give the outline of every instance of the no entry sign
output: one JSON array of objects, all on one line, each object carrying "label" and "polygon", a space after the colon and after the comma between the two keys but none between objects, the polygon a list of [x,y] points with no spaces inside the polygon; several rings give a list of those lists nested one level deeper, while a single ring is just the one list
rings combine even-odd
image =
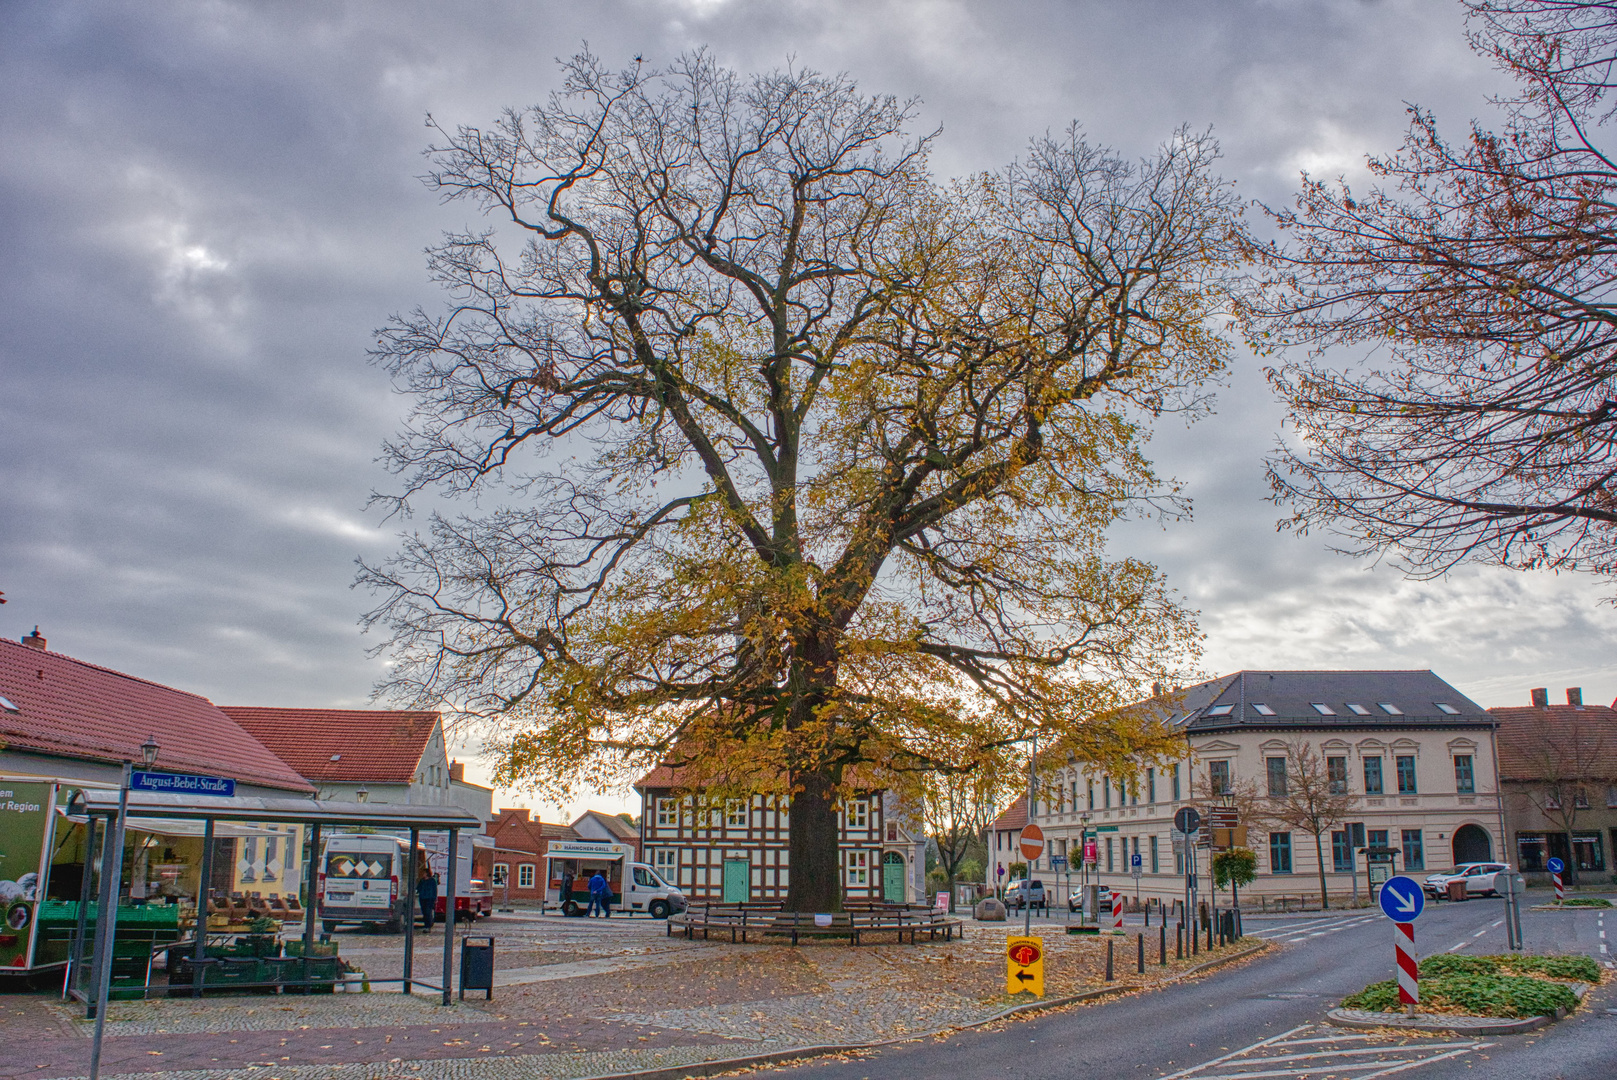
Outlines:
[{"label": "no entry sign", "polygon": [[1024,858],[1030,861],[1038,859],[1042,855],[1045,845],[1045,839],[1042,830],[1037,824],[1029,823],[1020,831],[1019,844],[1020,851]]}]

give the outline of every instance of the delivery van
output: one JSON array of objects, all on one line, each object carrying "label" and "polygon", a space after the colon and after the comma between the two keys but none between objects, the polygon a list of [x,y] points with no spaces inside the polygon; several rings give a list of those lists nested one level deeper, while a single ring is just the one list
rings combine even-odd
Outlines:
[{"label": "delivery van", "polygon": [[335,834],[325,839],[317,882],[318,905],[317,916],[327,934],[346,924],[381,926],[390,934],[403,930],[407,895],[401,879],[408,869],[408,843],[400,838],[384,834]]},{"label": "delivery van", "polygon": [[[550,843],[546,860],[545,907],[557,910],[567,917],[586,914],[590,904],[589,880],[598,870],[606,878],[611,895],[611,908],[618,913],[642,913],[661,919],[686,909],[686,900],[681,890],[664,879],[648,865],[631,860],[632,849],[627,844],[557,840]],[[563,877],[568,873],[572,874],[572,887],[566,896],[562,894]]]},{"label": "delivery van", "polygon": [[[487,882],[492,875],[492,860],[495,842],[493,837],[461,832],[458,839],[458,854],[455,878],[456,886],[455,908],[457,922],[490,917],[493,911],[493,894]],[[437,880],[439,892],[436,908],[437,917],[441,920],[446,916],[448,880],[447,833],[429,833],[421,836],[421,842],[431,871]]]}]

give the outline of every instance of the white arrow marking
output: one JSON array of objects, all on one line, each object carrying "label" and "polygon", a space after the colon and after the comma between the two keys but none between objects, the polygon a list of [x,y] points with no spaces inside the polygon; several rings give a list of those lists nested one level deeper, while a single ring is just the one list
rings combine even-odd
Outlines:
[{"label": "white arrow marking", "polygon": [[1394,890],[1389,890],[1392,894],[1397,910],[1404,913],[1411,913],[1416,910],[1414,894],[1401,894]]}]

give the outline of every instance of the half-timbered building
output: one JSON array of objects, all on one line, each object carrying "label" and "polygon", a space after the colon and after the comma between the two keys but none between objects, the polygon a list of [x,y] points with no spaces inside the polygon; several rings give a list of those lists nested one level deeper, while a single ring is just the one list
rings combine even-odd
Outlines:
[{"label": "half-timbered building", "polygon": [[[690,786],[682,770],[664,765],[653,770],[634,786],[642,797],[641,848],[646,861],[693,900],[731,902],[785,900],[789,884],[789,797],[773,795],[709,796]],[[891,792],[868,790],[846,798],[839,814],[839,861],[845,899],[914,903],[924,897],[924,841]]]}]

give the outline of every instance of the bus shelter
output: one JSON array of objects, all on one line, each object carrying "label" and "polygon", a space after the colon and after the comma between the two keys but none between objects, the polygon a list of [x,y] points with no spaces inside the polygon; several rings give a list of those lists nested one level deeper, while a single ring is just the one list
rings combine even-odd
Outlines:
[{"label": "bus shelter", "polygon": [[[396,983],[406,995],[416,988],[441,993],[444,1006],[451,1003],[455,903],[446,904],[441,982],[416,979],[413,946],[420,833],[448,833],[448,851],[455,852],[460,831],[480,829],[481,820],[461,807],[398,805],[242,796],[214,797],[158,792],[83,789],[74,793],[64,811],[68,819],[84,825],[86,858],[64,986],[66,994],[86,1004],[88,1016],[94,1017],[97,998],[96,973],[108,968],[90,961],[120,947],[119,922],[138,922],[142,908],[127,902],[120,883],[124,833],[129,830],[158,835],[194,835],[200,831],[203,841],[197,900],[191,935],[161,944],[162,950],[178,952],[191,976],[190,991],[196,997],[221,985],[207,977],[208,968],[225,963],[209,945],[208,904],[216,835],[287,824],[304,826],[307,838],[300,955],[277,959],[272,979],[232,979],[230,984],[242,990],[280,989],[306,993],[332,989],[339,978],[339,962],[318,955],[316,930],[323,832],[408,833],[409,845],[400,885],[406,898],[402,977],[367,980],[374,985]],[[447,859],[446,895],[456,896],[458,858]],[[185,993],[185,983],[170,982],[164,993]],[[92,859],[98,832],[101,841],[99,860]]]}]

